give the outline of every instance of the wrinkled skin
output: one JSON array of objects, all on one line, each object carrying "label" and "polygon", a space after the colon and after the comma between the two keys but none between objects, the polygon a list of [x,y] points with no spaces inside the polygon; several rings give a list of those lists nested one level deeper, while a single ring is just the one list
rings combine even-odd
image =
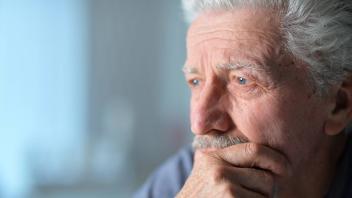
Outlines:
[{"label": "wrinkled skin", "polygon": [[[203,13],[191,24],[187,37],[187,57],[184,72],[192,93],[191,102],[191,129],[196,136],[212,136],[221,134],[248,139],[248,143],[240,144],[221,149],[200,149],[196,151],[192,173],[177,197],[270,197],[274,196],[281,197],[322,197],[328,189],[336,161],[344,145],[345,138],[340,132],[345,126],[347,121],[334,126],[333,121],[337,119],[333,112],[336,107],[336,93],[342,88],[338,86],[331,89],[330,94],[323,98],[318,96],[314,87],[309,80],[307,65],[288,54],[282,48],[283,40],[280,29],[280,19],[272,10],[243,8],[229,11],[211,11]],[[239,64],[245,66],[237,68],[225,68],[220,66],[226,64]]]}]

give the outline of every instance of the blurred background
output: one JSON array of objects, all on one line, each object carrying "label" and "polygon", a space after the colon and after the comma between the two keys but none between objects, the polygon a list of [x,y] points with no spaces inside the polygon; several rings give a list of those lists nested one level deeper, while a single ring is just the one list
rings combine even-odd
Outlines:
[{"label": "blurred background", "polygon": [[186,25],[183,21],[180,1],[149,0],[0,0],[0,198],[60,198],[131,197],[131,193],[137,189],[157,166],[184,145],[190,142],[188,107],[189,94],[181,70],[185,57],[185,43]]}]

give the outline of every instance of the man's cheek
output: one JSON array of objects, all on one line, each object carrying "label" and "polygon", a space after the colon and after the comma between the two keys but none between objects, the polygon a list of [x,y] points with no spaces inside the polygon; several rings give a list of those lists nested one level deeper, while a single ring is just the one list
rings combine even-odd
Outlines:
[{"label": "man's cheek", "polygon": [[250,141],[274,147],[279,147],[282,143],[280,141],[284,139],[285,133],[283,130],[283,124],[280,118],[276,116],[272,109],[269,108],[262,105],[259,107],[257,106],[252,109],[256,109],[259,111],[252,111],[242,116],[242,120],[238,124],[238,126],[242,132]]},{"label": "man's cheek", "polygon": [[259,117],[254,113],[250,113],[246,114],[242,114],[240,120],[239,118],[236,124],[236,125],[239,130],[252,142],[259,143],[264,143],[265,141],[266,134],[265,121],[260,117]]}]

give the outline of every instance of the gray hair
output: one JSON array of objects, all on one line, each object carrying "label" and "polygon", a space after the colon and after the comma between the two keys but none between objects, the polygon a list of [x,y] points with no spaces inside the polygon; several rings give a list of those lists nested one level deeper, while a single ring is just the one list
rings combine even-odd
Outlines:
[{"label": "gray hair", "polygon": [[352,70],[352,4],[350,0],[182,0],[187,22],[192,22],[200,13],[209,10],[230,10],[242,7],[267,8],[277,10],[281,20],[281,27],[282,35],[285,40],[284,49],[296,58],[306,63],[310,66],[309,70],[311,79],[314,83],[314,85],[320,95],[324,95],[332,85],[338,84],[342,82],[347,72]]}]

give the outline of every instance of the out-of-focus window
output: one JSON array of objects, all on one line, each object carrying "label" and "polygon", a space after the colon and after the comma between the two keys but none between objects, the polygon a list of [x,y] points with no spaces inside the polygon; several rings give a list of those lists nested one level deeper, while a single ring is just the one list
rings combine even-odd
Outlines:
[{"label": "out-of-focus window", "polygon": [[151,0],[145,1],[119,0],[0,0],[0,198],[90,198],[129,197],[162,162],[184,145],[189,143],[188,118],[188,93],[181,69],[185,59],[185,42],[186,26],[183,21],[180,1]]},{"label": "out-of-focus window", "polygon": [[84,134],[86,125],[86,105],[87,53],[88,30],[87,23],[87,1],[81,0],[0,0],[0,191],[1,197],[26,197],[38,185],[68,184],[77,181],[83,173],[84,157],[83,153],[85,138]]}]

